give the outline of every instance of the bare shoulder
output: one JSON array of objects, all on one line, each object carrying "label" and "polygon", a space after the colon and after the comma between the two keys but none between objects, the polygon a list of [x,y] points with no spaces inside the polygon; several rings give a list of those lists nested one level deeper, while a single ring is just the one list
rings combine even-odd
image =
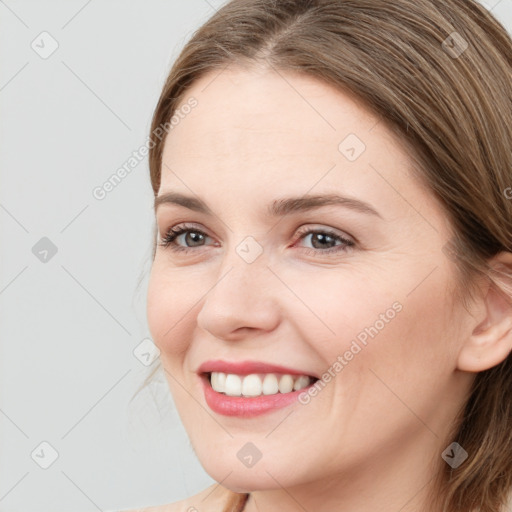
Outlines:
[{"label": "bare shoulder", "polygon": [[199,493],[183,500],[170,504],[120,511],[118,512],[221,512],[231,501],[236,499],[239,495],[218,484],[213,484]]}]

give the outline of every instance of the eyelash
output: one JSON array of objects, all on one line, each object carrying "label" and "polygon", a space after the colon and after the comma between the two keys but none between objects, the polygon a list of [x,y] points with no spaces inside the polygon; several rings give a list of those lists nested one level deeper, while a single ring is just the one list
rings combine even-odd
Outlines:
[{"label": "eyelash", "polygon": [[[307,253],[316,255],[321,254],[341,253],[354,246],[355,242],[349,239],[343,237],[335,233],[328,229],[310,229],[299,232],[299,241],[311,234],[324,234],[342,242],[342,245],[338,245],[325,250],[310,248],[303,248]],[[208,237],[208,235],[202,231],[196,228],[183,225],[179,225],[170,229],[160,241],[158,244],[159,245],[165,248],[170,248],[172,251],[184,254],[197,249],[194,247],[184,247],[178,246],[175,242],[177,237],[184,233],[193,232]]]}]

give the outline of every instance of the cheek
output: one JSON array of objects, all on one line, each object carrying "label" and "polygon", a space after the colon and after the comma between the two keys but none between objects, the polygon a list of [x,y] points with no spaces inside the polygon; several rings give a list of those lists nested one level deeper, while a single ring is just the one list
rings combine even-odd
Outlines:
[{"label": "cheek", "polygon": [[[429,279],[411,293],[409,288],[396,291],[396,300],[401,304],[401,308],[388,323],[375,321],[383,311],[378,311],[371,322],[375,336],[369,336],[366,344],[358,355],[354,357],[354,371],[359,363],[364,367],[364,373],[367,383],[363,384],[376,404],[379,401],[386,402],[399,413],[402,409],[407,413],[401,401],[427,417],[433,413],[441,395],[448,392],[450,379],[454,369],[457,340],[453,329],[448,298],[444,294],[444,283],[448,277],[438,268],[438,274],[432,274]],[[362,332],[369,332],[368,328]]]},{"label": "cheek", "polygon": [[193,304],[198,300],[187,296],[184,284],[180,282],[179,275],[171,272],[163,272],[159,267],[158,263],[154,263],[150,276],[147,297],[147,319],[152,338],[164,357],[169,354],[175,356],[186,351],[190,338],[186,333],[189,329],[189,319],[194,314],[192,310]]},{"label": "cheek", "polygon": [[297,306],[300,315],[295,315],[303,326],[305,317],[311,318],[308,322],[311,327],[306,335],[308,340],[315,345],[317,350],[333,362],[338,356],[350,351],[347,355],[351,360],[355,354],[363,355],[365,350],[375,340],[384,338],[394,324],[400,323],[400,319],[404,306],[400,293],[390,292],[391,286],[387,283],[355,273],[341,272],[337,274],[333,272],[327,275],[310,279],[298,278],[293,288],[301,298],[308,297],[303,302],[314,314],[304,314],[304,308]]},{"label": "cheek", "polygon": [[311,334],[309,338],[315,342],[315,348],[331,370],[331,374],[344,375],[342,379],[336,379],[336,386],[356,387],[361,391],[368,390],[376,396],[389,391],[376,376],[381,377],[388,383],[405,394],[422,393],[423,389],[442,385],[453,370],[456,341],[453,334],[448,298],[445,294],[445,284],[450,277],[439,269],[411,293],[415,285],[408,283],[411,279],[391,279],[387,282],[358,275],[344,276],[337,281],[335,276],[319,291],[319,287],[303,284],[301,294],[309,298],[308,304],[334,333],[322,328],[326,334],[321,336]]}]

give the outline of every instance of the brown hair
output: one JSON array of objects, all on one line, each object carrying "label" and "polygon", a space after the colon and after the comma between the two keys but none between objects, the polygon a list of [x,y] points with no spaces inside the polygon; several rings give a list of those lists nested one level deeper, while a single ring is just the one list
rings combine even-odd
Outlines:
[{"label": "brown hair", "polygon": [[[172,68],[165,84],[152,121],[152,133],[171,119],[191,84],[207,72],[221,72],[230,63],[241,65],[260,63],[281,71],[292,70],[317,78],[357,97],[388,126],[409,151],[413,172],[433,193],[445,210],[453,229],[453,237],[446,245],[446,255],[454,261],[458,279],[454,297],[465,305],[476,290],[476,276],[490,279],[512,302],[512,289],[505,281],[512,275],[510,267],[499,271],[490,265],[488,260],[502,251],[512,251],[512,202],[506,193],[512,185],[512,41],[504,27],[483,7],[472,0],[234,0],[224,6],[203,25],[186,45]],[[511,354],[501,364],[477,374],[469,399],[454,422],[452,441],[457,441],[470,455],[458,469],[451,469],[447,463],[438,478],[439,508],[447,512],[495,512],[504,506],[512,487],[512,358]],[[156,196],[160,185],[164,136],[151,148],[149,156],[152,188]]]}]

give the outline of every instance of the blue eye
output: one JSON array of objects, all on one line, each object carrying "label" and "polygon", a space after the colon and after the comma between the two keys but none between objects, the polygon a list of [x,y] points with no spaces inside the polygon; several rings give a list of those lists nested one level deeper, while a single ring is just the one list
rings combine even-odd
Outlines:
[{"label": "blue eye", "polygon": [[[184,225],[179,225],[170,229],[162,238],[159,245],[165,248],[169,248],[172,252],[188,253],[199,247],[203,247],[206,239],[210,237],[205,233],[197,228]],[[309,254],[322,254],[339,253],[348,249],[346,248],[355,246],[355,242],[336,233],[327,229],[312,229],[310,228],[300,233],[299,240],[304,240],[311,235],[311,242],[321,246],[318,248],[302,248]],[[177,243],[182,235],[186,235],[181,240],[186,246],[181,245]]]}]

